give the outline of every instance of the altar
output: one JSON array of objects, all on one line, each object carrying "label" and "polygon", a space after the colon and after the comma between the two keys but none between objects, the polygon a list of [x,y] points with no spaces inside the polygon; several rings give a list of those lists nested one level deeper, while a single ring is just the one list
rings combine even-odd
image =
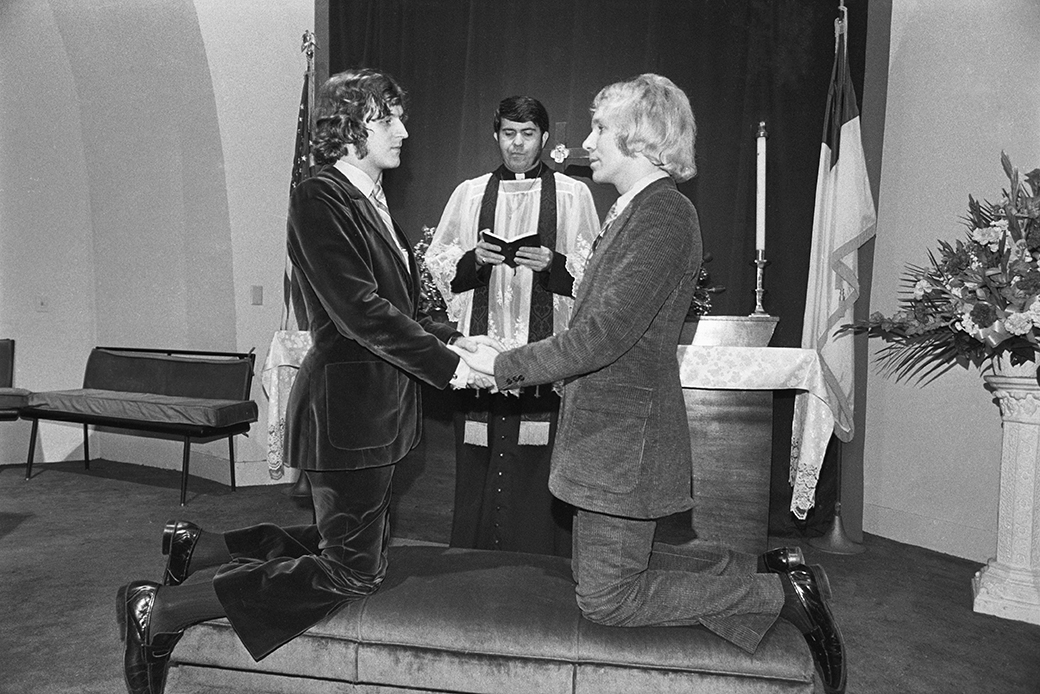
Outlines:
[{"label": "altar", "polygon": [[694,463],[692,471],[695,505],[690,518],[697,540],[722,544],[754,554],[766,550],[768,529],[773,390],[797,390],[792,427],[790,482],[792,489],[791,513],[803,520],[815,502],[815,491],[827,446],[836,423],[819,355],[815,350],[792,348],[679,345],[677,353],[689,424]]}]

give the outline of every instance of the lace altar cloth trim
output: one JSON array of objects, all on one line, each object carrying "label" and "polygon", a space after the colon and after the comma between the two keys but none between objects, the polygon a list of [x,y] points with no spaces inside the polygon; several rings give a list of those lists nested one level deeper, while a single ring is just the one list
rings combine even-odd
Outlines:
[{"label": "lace altar cloth trim", "polygon": [[306,331],[276,331],[262,370],[262,385],[269,400],[268,407],[268,458],[269,474],[272,479],[281,479],[284,474],[284,464],[282,450],[286,409],[290,392],[299,367],[312,344],[311,334]]}]

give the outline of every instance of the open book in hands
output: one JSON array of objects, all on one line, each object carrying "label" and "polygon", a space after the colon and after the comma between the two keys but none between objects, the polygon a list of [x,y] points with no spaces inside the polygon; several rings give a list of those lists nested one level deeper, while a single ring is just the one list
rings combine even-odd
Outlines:
[{"label": "open book in hands", "polygon": [[484,242],[496,245],[500,247],[499,254],[503,255],[505,259],[503,263],[510,267],[516,268],[518,264],[516,261],[516,253],[519,248],[524,247],[539,247],[542,245],[539,237],[537,233],[527,235],[508,241],[487,231],[482,231],[481,235]]}]

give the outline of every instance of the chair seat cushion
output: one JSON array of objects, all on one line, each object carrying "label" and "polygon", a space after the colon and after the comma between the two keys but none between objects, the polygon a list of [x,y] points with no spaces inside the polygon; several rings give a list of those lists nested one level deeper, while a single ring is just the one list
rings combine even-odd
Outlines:
[{"label": "chair seat cushion", "polygon": [[17,410],[27,405],[28,399],[30,391],[19,388],[5,387],[0,389],[0,410]]},{"label": "chair seat cushion", "polygon": [[40,392],[31,394],[28,403],[30,407],[90,417],[119,419],[161,425],[189,425],[218,428],[256,421],[258,416],[257,404],[252,401],[220,400],[95,389],[78,389],[74,390]]}]

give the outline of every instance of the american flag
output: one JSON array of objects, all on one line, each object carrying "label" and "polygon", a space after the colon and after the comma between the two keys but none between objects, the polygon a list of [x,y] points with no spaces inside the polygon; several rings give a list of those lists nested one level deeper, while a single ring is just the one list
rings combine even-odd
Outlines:
[{"label": "american flag", "polygon": [[[289,191],[290,195],[297,185],[313,174],[314,167],[311,152],[311,123],[310,116],[312,79],[313,73],[314,34],[308,30],[303,36],[302,50],[307,56],[307,70],[305,74],[298,113],[293,164]],[[297,282],[294,277],[293,268],[287,255],[283,279],[283,322],[282,329],[291,329],[290,322],[295,320],[297,330],[307,330],[308,322]]]}]

